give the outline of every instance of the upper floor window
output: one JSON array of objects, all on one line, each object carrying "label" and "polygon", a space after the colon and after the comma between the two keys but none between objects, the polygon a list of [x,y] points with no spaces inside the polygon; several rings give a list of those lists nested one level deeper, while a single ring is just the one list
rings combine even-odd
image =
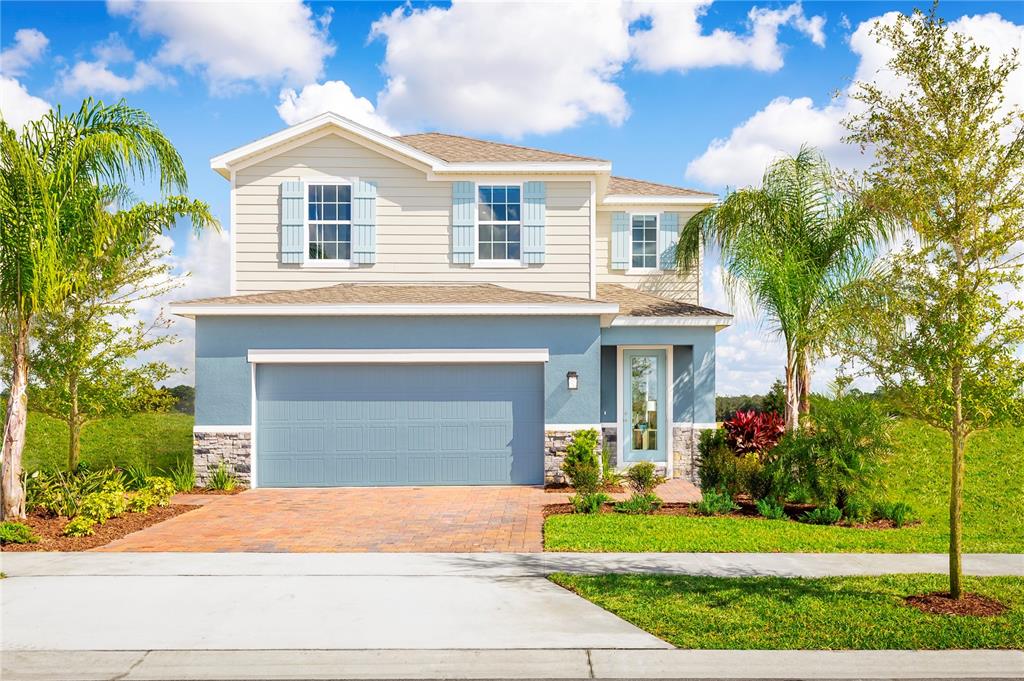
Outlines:
[{"label": "upper floor window", "polygon": [[657,267],[657,215],[632,215],[631,244],[631,267],[637,269],[652,269]]},{"label": "upper floor window", "polygon": [[478,186],[478,259],[484,261],[497,260],[518,261],[521,256],[521,190],[519,186]]},{"label": "upper floor window", "polygon": [[349,261],[351,257],[351,186],[347,184],[309,184],[307,191],[307,211],[308,259],[315,261]]}]

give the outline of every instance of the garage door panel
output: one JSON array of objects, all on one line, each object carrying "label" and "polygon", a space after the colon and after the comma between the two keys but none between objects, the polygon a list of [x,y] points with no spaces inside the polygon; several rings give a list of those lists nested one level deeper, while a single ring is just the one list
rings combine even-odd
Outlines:
[{"label": "garage door panel", "polygon": [[541,365],[449,365],[445,366],[397,365],[263,365],[257,370],[257,480],[261,486],[391,485],[418,484],[540,484],[543,480],[543,369]]}]

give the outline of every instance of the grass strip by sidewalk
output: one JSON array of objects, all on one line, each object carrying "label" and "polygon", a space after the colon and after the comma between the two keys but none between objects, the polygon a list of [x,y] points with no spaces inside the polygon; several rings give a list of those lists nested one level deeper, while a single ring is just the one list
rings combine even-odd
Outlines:
[{"label": "grass strip by sidewalk", "polygon": [[819,650],[1024,648],[1024,578],[1012,577],[965,578],[965,589],[995,598],[1010,608],[1000,616],[983,618],[926,614],[903,604],[904,596],[948,589],[947,577],[938,575],[891,575],[867,577],[801,578],[753,577],[728,578],[669,575],[574,575],[559,573],[549,579],[677,647],[689,649],[812,649]]}]

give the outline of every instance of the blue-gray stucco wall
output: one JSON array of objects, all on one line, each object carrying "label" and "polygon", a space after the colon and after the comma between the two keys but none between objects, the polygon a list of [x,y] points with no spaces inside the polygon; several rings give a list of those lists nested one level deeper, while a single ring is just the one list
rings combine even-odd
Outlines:
[{"label": "blue-gray stucco wall", "polygon": [[[269,317],[202,316],[196,319],[196,425],[251,425],[251,372],[246,353],[251,349],[433,349],[474,348],[548,348],[551,357],[545,367],[545,419],[546,423],[596,424],[600,418],[601,330],[597,316],[473,317]],[[579,390],[567,390],[566,372],[575,370],[579,376]]]}]

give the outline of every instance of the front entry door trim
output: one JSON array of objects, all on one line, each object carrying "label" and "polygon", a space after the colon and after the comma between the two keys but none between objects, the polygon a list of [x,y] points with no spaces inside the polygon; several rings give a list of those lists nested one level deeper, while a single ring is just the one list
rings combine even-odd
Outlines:
[{"label": "front entry door trim", "polygon": [[663,365],[663,370],[660,391],[665,405],[660,411],[660,421],[659,426],[661,443],[659,447],[664,453],[664,461],[666,468],[666,475],[671,478],[674,466],[672,449],[674,390],[673,345],[621,345],[617,347],[616,377],[617,427],[617,460],[619,469],[627,468],[629,464],[641,459],[629,459],[632,431],[631,424],[627,423],[626,414],[630,404],[630,386],[625,377],[628,357],[645,352],[658,353]]}]

